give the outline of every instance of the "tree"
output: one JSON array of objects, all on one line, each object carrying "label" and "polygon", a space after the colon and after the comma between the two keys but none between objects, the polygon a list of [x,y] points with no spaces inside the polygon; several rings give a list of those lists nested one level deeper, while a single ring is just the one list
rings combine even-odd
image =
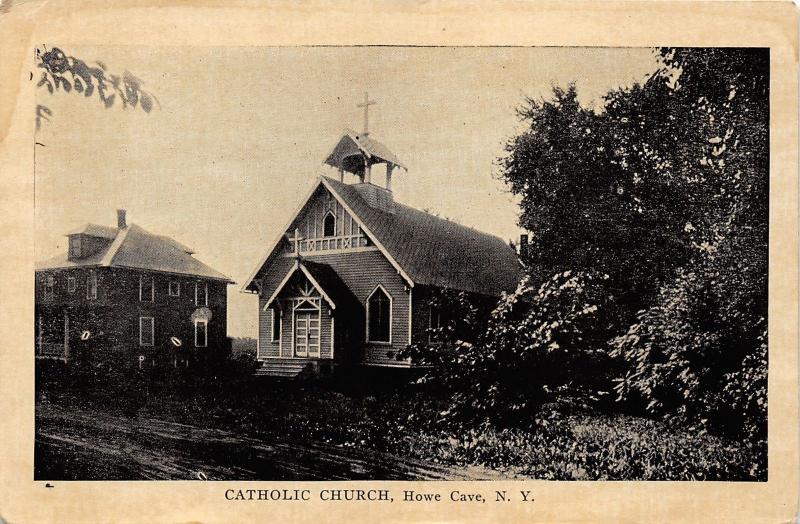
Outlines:
[{"label": "tree", "polygon": [[734,49],[700,51],[663,49],[660,53],[674,75],[671,81],[675,111],[683,123],[681,140],[699,145],[688,157],[672,161],[676,182],[691,198],[693,205],[684,229],[692,247],[692,256],[671,281],[665,284],[653,304],[639,313],[638,319],[627,332],[613,341],[614,354],[628,362],[629,370],[616,387],[622,399],[641,398],[650,413],[678,415],[707,427],[749,436],[756,443],[766,444],[766,354],[769,146],[768,55],[764,50]]},{"label": "tree", "polygon": [[[767,49],[659,49],[661,65],[643,84],[607,93],[603,109],[595,111],[580,106],[574,86],[554,89],[551,101],[527,99],[517,113],[529,127],[508,141],[505,156],[500,159],[501,177],[521,200],[520,225],[533,233],[527,271],[536,283],[568,270],[611,275],[604,287],[613,300],[607,305],[613,327],[611,353],[627,370],[616,386],[622,400],[639,401],[653,414],[681,416],[717,429],[765,436],[768,202],[769,160],[769,59]],[[604,322],[585,325],[585,337],[609,331]],[[532,308],[546,307],[533,301]]]}]

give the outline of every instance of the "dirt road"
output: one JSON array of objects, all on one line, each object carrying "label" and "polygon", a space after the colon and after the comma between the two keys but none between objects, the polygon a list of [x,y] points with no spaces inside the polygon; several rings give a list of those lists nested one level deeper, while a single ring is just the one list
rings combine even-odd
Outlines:
[{"label": "dirt road", "polygon": [[65,412],[62,405],[37,404],[36,421],[35,480],[168,480],[370,480],[473,480],[505,478],[501,473],[478,468],[458,468],[439,465],[368,450],[336,447],[314,442],[268,442],[261,438],[238,435],[231,432],[152,418],[128,417],[101,412]]}]

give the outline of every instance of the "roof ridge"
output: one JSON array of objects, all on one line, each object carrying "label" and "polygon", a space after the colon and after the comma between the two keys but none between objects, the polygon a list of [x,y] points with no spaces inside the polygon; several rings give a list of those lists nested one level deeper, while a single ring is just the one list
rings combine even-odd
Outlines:
[{"label": "roof ridge", "polygon": [[[424,214],[434,219],[454,225],[458,227],[465,228],[478,234],[493,238],[505,244],[505,240],[498,236],[481,230],[444,217],[439,216],[421,209],[411,206],[398,200],[394,200],[395,205],[397,205],[412,211],[415,212]],[[346,186],[350,186],[350,184],[346,184],[326,175],[319,175],[322,177],[335,182],[337,184]],[[365,205],[369,205],[359,193],[358,195],[359,198],[364,201]],[[375,210],[381,212],[381,210]]]}]

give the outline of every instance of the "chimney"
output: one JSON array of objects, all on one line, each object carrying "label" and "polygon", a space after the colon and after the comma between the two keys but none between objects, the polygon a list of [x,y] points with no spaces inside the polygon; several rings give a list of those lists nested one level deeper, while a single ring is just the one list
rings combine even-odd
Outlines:
[{"label": "chimney", "polygon": [[122,209],[117,209],[117,221],[118,229],[124,229],[127,227],[126,218],[126,210]]}]

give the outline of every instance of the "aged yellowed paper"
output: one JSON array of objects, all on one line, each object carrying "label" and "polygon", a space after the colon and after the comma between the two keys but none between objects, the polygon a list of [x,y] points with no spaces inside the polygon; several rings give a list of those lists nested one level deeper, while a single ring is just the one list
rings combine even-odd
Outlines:
[{"label": "aged yellowed paper", "polygon": [[278,2],[267,5],[245,2],[12,2],[0,2],[0,136],[3,180],[2,291],[0,519],[10,522],[356,521],[425,522],[783,522],[796,519],[798,492],[797,28],[795,7],[790,2]]}]

